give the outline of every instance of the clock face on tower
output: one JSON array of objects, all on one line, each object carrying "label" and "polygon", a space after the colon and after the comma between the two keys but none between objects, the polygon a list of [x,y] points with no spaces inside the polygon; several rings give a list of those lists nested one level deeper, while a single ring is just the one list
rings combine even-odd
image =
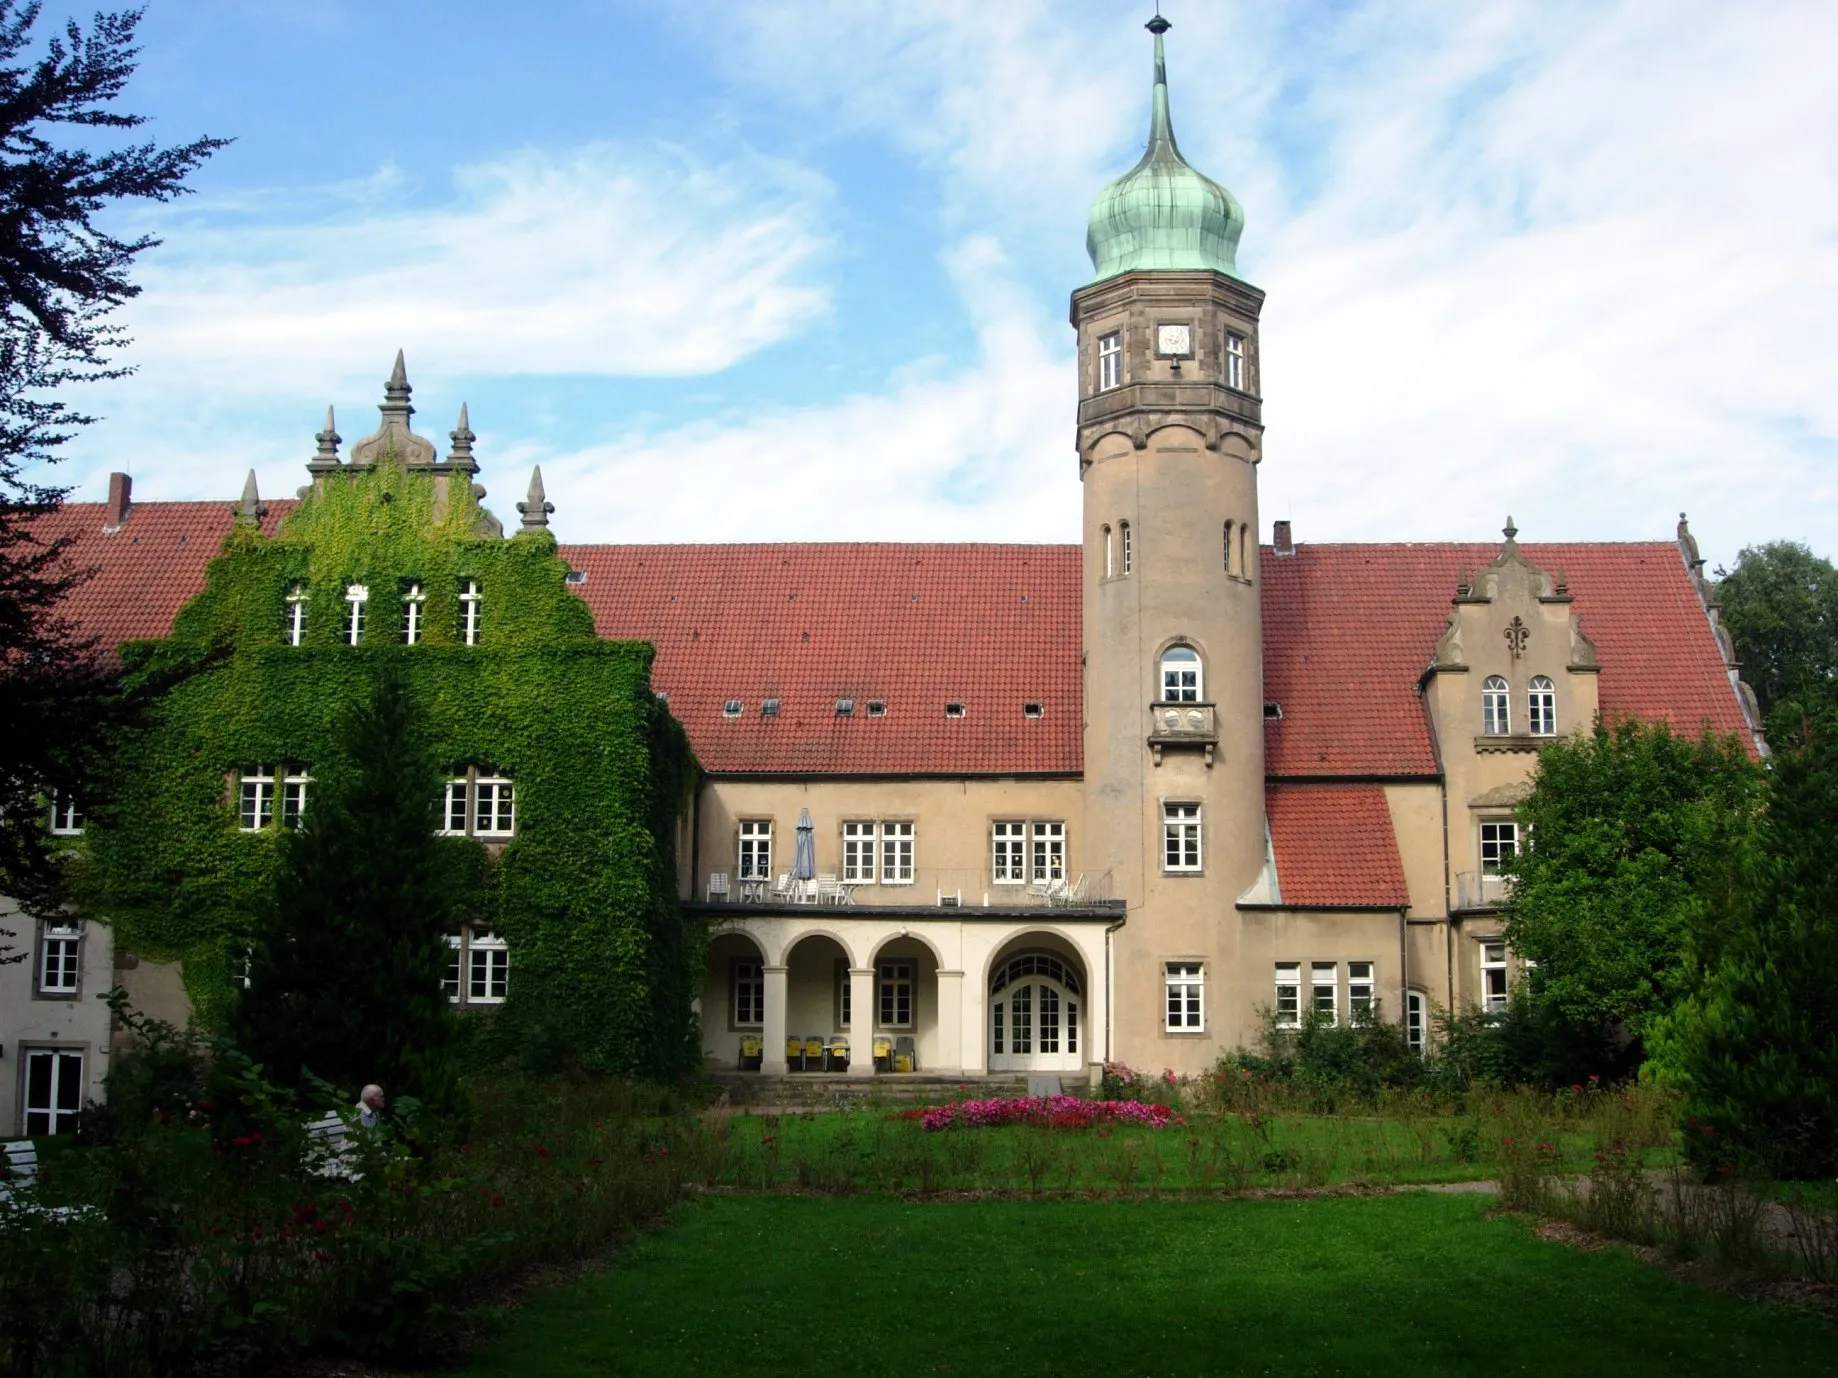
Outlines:
[{"label": "clock face on tower", "polygon": [[1164,357],[1187,357],[1191,355],[1191,327],[1187,324],[1160,324],[1157,329],[1157,353]]}]

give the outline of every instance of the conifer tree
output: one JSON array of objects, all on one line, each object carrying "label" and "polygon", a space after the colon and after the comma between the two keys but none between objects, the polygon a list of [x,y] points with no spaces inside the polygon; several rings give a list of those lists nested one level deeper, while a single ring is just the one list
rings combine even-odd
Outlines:
[{"label": "conifer tree", "polygon": [[249,979],[235,1022],[234,1040],[283,1085],[300,1085],[307,1071],[354,1095],[367,1081],[380,1083],[392,1100],[407,1094],[443,1111],[457,1109],[454,1043],[458,1024],[441,984],[450,952],[445,939],[460,924],[460,898],[436,832],[438,778],[406,686],[399,675],[385,670],[368,699],[354,706],[343,729],[341,758],[318,766],[300,828],[282,835],[279,877],[259,920]]}]

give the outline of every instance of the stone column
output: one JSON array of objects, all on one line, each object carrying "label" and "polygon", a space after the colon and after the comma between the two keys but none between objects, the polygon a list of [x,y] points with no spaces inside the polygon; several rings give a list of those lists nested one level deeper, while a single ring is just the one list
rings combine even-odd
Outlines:
[{"label": "stone column", "polygon": [[964,973],[960,970],[940,970],[936,973],[938,998],[938,1071],[943,1074],[961,1073],[965,1066],[964,1033],[966,1018],[964,1003]]},{"label": "stone column", "polygon": [[849,1072],[853,1076],[868,1076],[874,1073],[872,1048],[875,1011],[875,970],[868,968],[850,968],[848,974],[851,995],[850,1056]]},{"label": "stone column", "polygon": [[785,1048],[787,1033],[788,967],[768,965],[763,967],[764,999],[762,1074],[788,1074]]}]

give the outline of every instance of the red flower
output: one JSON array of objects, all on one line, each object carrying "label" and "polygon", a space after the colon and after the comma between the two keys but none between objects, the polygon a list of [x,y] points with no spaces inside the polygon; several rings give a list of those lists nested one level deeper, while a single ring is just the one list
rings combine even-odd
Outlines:
[{"label": "red flower", "polygon": [[469,1153],[470,1149],[469,1143],[462,1143],[457,1150],[463,1154]]},{"label": "red flower", "polygon": [[328,1227],[326,1220],[320,1219],[313,1222],[316,1233],[322,1235],[326,1233]]},{"label": "red flower", "polygon": [[493,1207],[502,1207],[504,1204],[504,1199],[502,1195],[494,1192],[491,1196],[491,1203]]}]

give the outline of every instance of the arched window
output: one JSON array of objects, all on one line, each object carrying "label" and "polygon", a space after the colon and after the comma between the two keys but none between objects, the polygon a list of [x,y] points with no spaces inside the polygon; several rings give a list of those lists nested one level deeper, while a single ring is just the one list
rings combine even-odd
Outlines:
[{"label": "arched window", "polygon": [[1111,527],[1106,523],[1101,529],[1103,548],[1103,573],[1105,578],[1110,578],[1114,576],[1114,560]]},{"label": "arched window", "polygon": [[1531,679],[1529,691],[1529,718],[1530,732],[1534,735],[1550,736],[1556,734],[1555,690],[1551,678],[1538,676]]},{"label": "arched window", "polygon": [[1227,519],[1223,525],[1224,560],[1223,566],[1226,573],[1230,574],[1232,570],[1233,521]]},{"label": "arched window", "polygon": [[1485,735],[1509,735],[1511,731],[1510,714],[1510,693],[1506,680],[1497,676],[1489,676],[1483,684],[1483,730]]},{"label": "arched window", "polygon": [[1199,655],[1192,647],[1178,644],[1167,648],[1161,659],[1161,699],[1165,702],[1201,702],[1203,686],[1202,666]]},{"label": "arched window", "polygon": [[1253,548],[1250,544],[1250,523],[1241,523],[1239,529],[1240,551],[1238,569],[1240,577],[1248,580],[1252,578],[1251,554]]},{"label": "arched window", "polygon": [[1133,556],[1131,527],[1128,521],[1119,522],[1121,554],[1121,574],[1127,576],[1132,572]]}]

